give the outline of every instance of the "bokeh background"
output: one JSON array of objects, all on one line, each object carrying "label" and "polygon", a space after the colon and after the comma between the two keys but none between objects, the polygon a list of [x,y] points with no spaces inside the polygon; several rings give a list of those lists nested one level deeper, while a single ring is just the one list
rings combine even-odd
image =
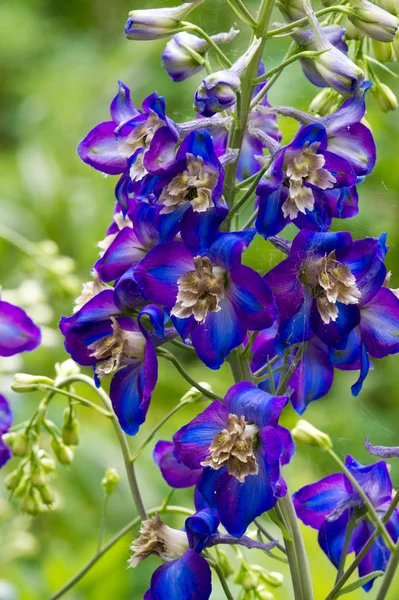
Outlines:
[{"label": "bokeh background", "polygon": [[[9,392],[12,371],[23,371],[53,376],[55,363],[67,359],[56,323],[62,314],[70,314],[74,298],[97,256],[96,243],[103,238],[113,210],[114,181],[80,163],[75,146],[93,125],[108,118],[108,105],[116,90],[116,80],[121,79],[131,87],[133,100],[139,106],[143,98],[155,89],[166,96],[169,115],[178,121],[193,117],[191,98],[201,76],[174,85],[160,66],[160,58],[165,42],[131,43],[123,37],[123,25],[129,9],[158,6],[155,1],[109,0],[1,0],[0,5],[0,50],[1,72],[0,101],[0,279],[5,298],[20,303],[43,325],[45,344],[33,354],[0,362],[0,386],[12,402],[16,421],[28,419],[40,400],[38,393],[18,395]],[[106,522],[107,538],[135,516],[114,434],[109,422],[84,408],[79,411],[83,437],[72,466],[59,468],[54,482],[57,495],[57,509],[33,519],[19,513],[16,501],[9,501],[4,487],[0,488],[0,600],[48,600],[96,551],[102,500],[101,479],[106,468],[114,465],[121,473],[121,483],[111,499]],[[398,361],[393,356],[375,364],[358,399],[349,393],[356,374],[338,372],[330,395],[310,406],[305,417],[332,436],[336,450],[343,458],[348,451],[361,461],[371,461],[362,444],[367,434],[375,444],[399,444]],[[367,119],[374,132],[378,149],[378,163],[373,173],[361,187],[361,213],[355,220],[342,222],[356,236],[373,236],[389,231],[388,267],[393,271],[392,287],[399,287],[398,208],[399,176],[398,147],[399,121],[396,113],[382,114],[369,93]],[[153,557],[133,571],[126,569],[132,535],[126,535],[66,597],[72,600],[139,600],[147,588],[152,570],[160,563]],[[134,449],[188,388],[171,366],[161,363],[160,378],[145,425],[130,446]],[[334,471],[334,464],[318,450],[300,448],[285,474],[292,491]],[[306,111],[314,92],[296,64],[289,67],[269,94],[272,104],[290,104]],[[314,530],[303,528],[318,600],[322,600],[331,588],[336,573],[318,547]],[[136,464],[146,507],[157,506],[169,491],[152,462],[150,445]],[[209,0],[193,14],[193,19],[210,33],[226,30],[237,21],[224,0]],[[194,360],[180,356],[195,379],[208,381],[220,395],[233,382],[227,367],[211,373]],[[258,237],[244,260],[264,273],[282,256]],[[274,591],[276,600],[292,599],[289,576],[284,566],[253,550],[251,561],[285,573],[285,586]],[[200,409],[199,405],[178,413],[160,432],[165,440]],[[289,41],[285,39],[268,44],[265,57],[268,67],[277,64]],[[192,507],[192,490],[176,492],[172,502]],[[234,59],[247,41],[249,33],[244,26],[236,47],[227,50]],[[54,399],[51,418],[59,422],[65,404],[62,398]],[[280,123],[288,141],[297,127],[289,120]],[[286,426],[293,426],[298,418],[289,408],[282,419]],[[399,485],[399,462],[392,461],[393,484]],[[399,579],[389,595],[390,600],[399,599]],[[168,523],[181,528],[183,517],[169,518]],[[214,600],[225,598],[215,581]],[[399,85],[389,76],[386,82],[399,92]],[[353,592],[348,598],[364,598],[364,592]],[[0,477],[16,466],[13,460]],[[255,1],[247,0],[248,7],[255,10]],[[161,0],[162,6],[174,4]],[[375,589],[367,596],[374,599]]]}]

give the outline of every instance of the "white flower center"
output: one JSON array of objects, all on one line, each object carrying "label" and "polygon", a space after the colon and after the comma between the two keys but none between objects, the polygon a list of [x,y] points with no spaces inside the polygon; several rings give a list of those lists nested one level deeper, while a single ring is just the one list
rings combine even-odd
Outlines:
[{"label": "white flower center", "polygon": [[245,419],[242,415],[240,419],[234,414],[229,414],[227,428],[223,430],[215,436],[209,448],[210,454],[201,464],[205,467],[209,466],[216,471],[226,465],[228,473],[242,483],[248,475],[256,475],[259,469],[253,449],[253,439],[260,429],[254,424],[246,423]]},{"label": "white flower center", "polygon": [[216,185],[218,180],[218,174],[216,170],[209,165],[205,165],[203,158],[186,153],[186,170],[174,177],[164,188],[160,197],[160,201],[164,206],[161,213],[169,213],[174,211],[179,206],[187,201],[190,201],[194,212],[204,212],[212,207],[212,192]]},{"label": "white flower center", "polygon": [[224,270],[219,267],[213,265],[209,258],[205,256],[198,256],[194,258],[195,270],[189,271],[183,275],[178,280],[178,291],[176,303],[171,312],[171,314],[179,318],[186,318],[192,315],[199,322],[204,322],[209,311],[217,313],[220,309],[219,301],[224,297],[224,287],[223,280]]},{"label": "white flower center", "polygon": [[282,207],[284,217],[288,217],[292,219],[296,218],[300,212],[305,214],[306,210],[313,211],[315,201],[312,189],[304,185],[308,183],[323,190],[332,188],[336,182],[336,178],[327,170],[323,168],[325,161],[323,154],[317,154],[317,150],[319,146],[319,142],[315,142],[299,150],[286,152],[283,168],[289,187],[289,195]]},{"label": "white flower center", "polygon": [[348,266],[337,261],[335,252],[331,252],[330,254],[316,260],[310,257],[304,264],[301,271],[301,277],[304,282],[311,287],[313,296],[316,298],[317,308],[324,323],[328,324],[331,320],[336,321],[338,317],[338,308],[335,303],[339,302],[347,305],[352,304],[358,304],[361,293],[357,287],[355,278]]}]

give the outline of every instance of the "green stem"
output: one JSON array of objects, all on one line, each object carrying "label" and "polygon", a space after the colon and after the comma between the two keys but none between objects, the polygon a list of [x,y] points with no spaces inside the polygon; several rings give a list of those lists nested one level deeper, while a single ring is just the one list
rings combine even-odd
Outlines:
[{"label": "green stem", "polygon": [[321,51],[304,51],[298,52],[285,60],[280,64],[275,67],[263,75],[255,79],[253,83],[256,85],[268,79],[277,73],[280,73],[283,69],[291,64],[297,60],[303,58],[308,58],[310,59],[315,58],[327,50],[323,50]]},{"label": "green stem", "polygon": [[[277,541],[264,527],[259,521],[260,520],[256,519],[255,518],[254,523],[261,533],[270,541],[276,542]],[[278,541],[276,545],[276,546],[282,553],[287,554],[286,550]]]},{"label": "green stem", "polygon": [[194,387],[201,392],[204,396],[209,398],[213,400],[224,400],[219,396],[203,387],[187,373],[184,368],[173,354],[163,348],[159,348],[157,351],[158,356],[164,358],[173,364],[182,376]]},{"label": "green stem", "polygon": [[250,200],[255,192],[258,185],[263,175],[266,171],[270,165],[271,161],[270,161],[264,166],[260,170],[255,176],[250,186],[246,191],[242,197],[230,210],[227,218],[230,220],[245,204],[249,200]]},{"label": "green stem", "polygon": [[[328,595],[325,600],[332,600],[337,597],[337,595],[343,586],[348,580],[376,541],[379,535],[379,531],[376,529],[360,552],[336,584]],[[399,503],[399,491],[398,491],[382,520],[383,524],[387,523],[392,515],[396,507]]]},{"label": "green stem", "polygon": [[105,493],[104,495],[101,512],[100,521],[99,533],[98,538],[97,553],[100,552],[101,548],[102,548],[104,535],[106,520],[107,507],[109,498],[109,494]]},{"label": "green stem", "polygon": [[245,22],[253,28],[257,28],[257,22],[241,0],[227,0],[228,3],[237,15]]},{"label": "green stem", "polygon": [[194,32],[201,36],[213,49],[216,53],[223,67],[228,69],[233,65],[230,61],[219,47],[206,32],[202,30],[199,26],[188,22],[182,22],[183,28],[184,26],[184,31],[189,31]]},{"label": "green stem", "polygon": [[337,464],[347,477],[362,499],[373,522],[380,534],[383,538],[388,548],[392,551],[396,548],[389,534],[381,520],[379,518],[374,506],[352,473],[338,456],[332,449],[327,448],[326,451]]},{"label": "green stem", "polygon": [[93,380],[88,376],[80,374],[67,377],[58,383],[59,388],[70,385],[76,382],[81,382],[86,384],[98,395],[106,409],[112,414],[112,420],[114,427],[122,452],[125,468],[132,496],[138,512],[142,520],[146,520],[147,514],[141,496],[136,477],[134,466],[130,460],[130,452],[126,437],[124,433],[120,427],[119,422],[113,410],[112,403],[109,397],[102,388],[97,388]]},{"label": "green stem", "polygon": [[252,374],[250,368],[249,361],[241,356],[239,349],[235,348],[230,354],[227,360],[228,360],[234,378],[236,382],[243,381],[252,381]]},{"label": "green stem", "polygon": [[258,213],[258,209],[257,208],[241,229],[243,231],[251,227],[254,223],[257,217]]},{"label": "green stem", "polygon": [[[138,516],[131,521],[114,536],[94,555],[92,559],[88,561],[84,567],[71,579],[55,594],[49,600],[58,600],[77,584],[95,564],[99,561],[101,557],[109,551],[116,543],[136,526],[140,523],[141,517]],[[170,513],[177,513],[191,516],[193,513],[189,510],[182,507],[174,506],[160,506],[150,510],[147,515],[152,516],[155,514]]]},{"label": "green stem", "polygon": [[113,413],[106,410],[92,402],[80,396],[66,390],[61,389],[56,386],[51,386],[47,384],[38,384],[37,389],[45,391],[54,391],[54,392],[75,400],[84,406],[91,408],[95,410],[104,416],[108,418],[113,418]]},{"label": "green stem", "polygon": [[[275,73],[263,87],[251,102],[251,110],[258,104],[259,104],[280,76],[283,71],[279,71]],[[295,42],[292,42],[283,60],[286,60],[297,53],[297,46]]]},{"label": "green stem", "polygon": [[[308,26],[309,20],[308,16],[307,16],[281,27],[272,30],[267,32],[266,37],[269,38],[279,35],[283,34],[288,33],[297,28],[300,28]],[[326,7],[314,13],[318,17],[334,12],[339,12],[343,14],[349,14],[350,12],[347,8],[339,6],[335,6],[331,7]]]},{"label": "green stem", "polygon": [[276,395],[283,395],[292,376],[302,357],[307,344],[306,342],[299,347],[295,355],[295,356],[290,365],[281,379],[277,390]]},{"label": "green stem", "polygon": [[187,400],[181,402],[174,407],[153,429],[148,436],[140,446],[135,452],[131,458],[131,462],[135,462],[143,452],[145,448],[151,441],[160,428],[177,412],[182,408],[192,402],[191,400]]},{"label": "green stem", "polygon": [[376,600],[384,600],[386,597],[396,572],[399,565],[399,544],[397,544],[396,549],[392,553],[384,576]]},{"label": "green stem", "polygon": [[232,595],[228,585],[227,581],[219,564],[208,555],[207,559],[209,563],[216,573],[219,579],[226,596],[227,600],[234,600],[233,595]]},{"label": "green stem", "polygon": [[346,532],[344,544],[343,549],[340,560],[339,566],[337,572],[335,584],[340,579],[344,571],[347,556],[350,542],[351,541],[352,533],[356,523],[356,517],[352,517],[348,525]]}]

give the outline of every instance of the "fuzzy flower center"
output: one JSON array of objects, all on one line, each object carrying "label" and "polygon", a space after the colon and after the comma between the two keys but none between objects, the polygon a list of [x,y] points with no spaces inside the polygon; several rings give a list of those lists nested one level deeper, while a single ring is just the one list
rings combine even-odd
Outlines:
[{"label": "fuzzy flower center", "polygon": [[118,148],[119,153],[121,156],[129,159],[137,150],[144,150],[137,156],[135,161],[130,168],[130,177],[132,181],[140,181],[147,173],[143,163],[145,151],[149,149],[150,144],[155,133],[163,124],[163,123],[158,116],[153,110],[150,110],[146,121],[136,126],[128,136],[122,140]]},{"label": "fuzzy flower center", "polygon": [[222,430],[214,438],[209,448],[210,455],[201,464],[205,467],[210,466],[214,471],[226,466],[229,474],[242,483],[248,475],[256,475],[259,471],[253,448],[254,437],[258,432],[258,426],[246,422],[244,416],[238,417],[234,414],[229,414],[227,428]]},{"label": "fuzzy flower center", "polygon": [[335,321],[338,317],[338,308],[335,303],[339,302],[347,305],[352,304],[358,304],[361,293],[357,287],[356,283],[356,279],[347,265],[343,264],[336,260],[335,251],[317,260],[311,258],[306,261],[302,269],[302,279],[307,285],[311,287],[313,296],[316,297],[317,307],[323,322],[327,324],[331,321]]},{"label": "fuzzy flower center", "polygon": [[91,351],[91,355],[99,361],[95,369],[97,376],[101,379],[114,372],[119,368],[128,364],[133,359],[142,359],[144,356],[145,339],[141,332],[132,332],[123,330],[115,318],[111,317],[113,333],[93,343],[88,347]]},{"label": "fuzzy flower center", "polygon": [[186,170],[180,173],[171,180],[169,184],[165,186],[160,197],[160,201],[164,206],[161,213],[170,213],[187,201],[191,202],[192,207],[195,212],[204,212],[212,207],[212,192],[216,185],[218,180],[218,174],[216,169],[209,165],[206,165],[202,157],[187,153],[186,156]]},{"label": "fuzzy flower center", "polygon": [[307,208],[309,211],[313,211],[315,201],[312,189],[304,184],[310,184],[322,190],[333,188],[336,182],[336,178],[326,169],[323,168],[325,161],[323,154],[317,154],[319,142],[315,142],[298,150],[286,152],[283,168],[289,190],[289,194],[282,206],[283,215],[292,219],[297,217],[299,212],[305,213]]},{"label": "fuzzy flower center", "polygon": [[183,275],[178,280],[178,292],[175,306],[173,308],[171,314],[179,318],[186,318],[193,315],[196,321],[200,322],[204,322],[207,316],[208,312],[218,312],[221,308],[219,303],[224,296],[224,285],[221,279],[222,273],[220,267],[214,267],[208,257],[204,256],[196,256],[194,259],[195,270],[189,271]]},{"label": "fuzzy flower center", "polygon": [[156,554],[164,561],[169,562],[177,559],[182,556],[189,546],[187,536],[185,532],[176,530],[169,527],[164,524],[158,515],[155,516],[143,522],[140,532],[140,536],[132,542],[131,549],[133,554],[129,561],[130,567],[135,567],[143,560],[152,554]]}]

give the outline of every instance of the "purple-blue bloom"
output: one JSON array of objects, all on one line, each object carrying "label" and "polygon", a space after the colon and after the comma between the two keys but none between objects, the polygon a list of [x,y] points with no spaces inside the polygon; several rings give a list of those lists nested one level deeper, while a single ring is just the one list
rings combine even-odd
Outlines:
[{"label": "purple-blue bloom", "polygon": [[[63,317],[60,323],[60,328],[65,337],[65,347],[74,360],[83,366],[93,366],[97,383],[104,377],[113,374],[110,389],[110,395],[115,412],[124,431],[130,435],[135,435],[146,417],[152,393],[157,382],[158,366],[155,347],[165,342],[164,321],[164,312],[157,306],[147,306],[140,311],[136,319],[122,315],[123,313],[115,303],[113,289],[110,288],[100,292],[90,300],[77,312],[69,318]],[[144,325],[146,317],[150,320],[154,331],[148,331]]]},{"label": "purple-blue bloom", "polygon": [[12,413],[11,408],[6,398],[2,395],[0,395],[0,468],[4,466],[12,456],[11,451],[9,447],[2,439],[3,434],[7,433],[12,423]]},{"label": "purple-blue bloom", "polygon": [[242,250],[249,245],[255,234],[253,228],[243,232],[221,233],[216,229],[222,220],[210,210],[204,215],[192,212],[186,215],[181,231],[182,241],[160,243],[150,251],[135,269],[135,278],[142,292],[150,301],[163,306],[173,318],[176,327],[184,340],[190,335],[192,344],[201,360],[212,369],[218,369],[231,351],[242,343],[248,330],[256,330],[271,326],[277,316],[274,302],[268,286],[257,272],[241,264]]},{"label": "purple-blue bloom", "polygon": [[34,350],[40,344],[41,338],[41,331],[21,308],[10,303],[0,300],[0,356],[9,357],[21,352]]},{"label": "purple-blue bloom", "polygon": [[288,400],[286,397],[276,397],[262,391],[253,384],[245,381],[232,386],[227,393],[224,403],[215,401],[192,421],[177,432],[173,439],[177,461],[195,471],[204,466],[204,470],[198,485],[198,489],[210,507],[215,508],[222,524],[232,536],[240,537],[255,518],[274,507],[279,497],[284,496],[286,492],[286,485],[280,474],[280,465],[288,463],[295,449],[289,432],[278,424],[279,417]]},{"label": "purple-blue bloom", "polygon": [[[357,556],[375,530],[372,522],[361,516],[365,514],[364,502],[345,474],[338,473],[326,477],[318,482],[304,487],[293,495],[294,505],[298,516],[304,523],[319,531],[318,541],[322,549],[334,565],[338,568],[343,550],[348,526],[351,519],[361,519],[353,528],[347,553],[355,552]],[[366,466],[362,465],[348,455],[345,464],[370,500],[382,519],[392,500],[392,485],[387,467],[383,461]],[[359,576],[361,577],[378,570],[385,570],[389,559],[390,553],[382,538],[378,537],[376,541],[359,564]],[[396,507],[386,527],[395,544],[399,536],[399,509]],[[371,589],[374,579],[362,586],[367,592]]]}]

